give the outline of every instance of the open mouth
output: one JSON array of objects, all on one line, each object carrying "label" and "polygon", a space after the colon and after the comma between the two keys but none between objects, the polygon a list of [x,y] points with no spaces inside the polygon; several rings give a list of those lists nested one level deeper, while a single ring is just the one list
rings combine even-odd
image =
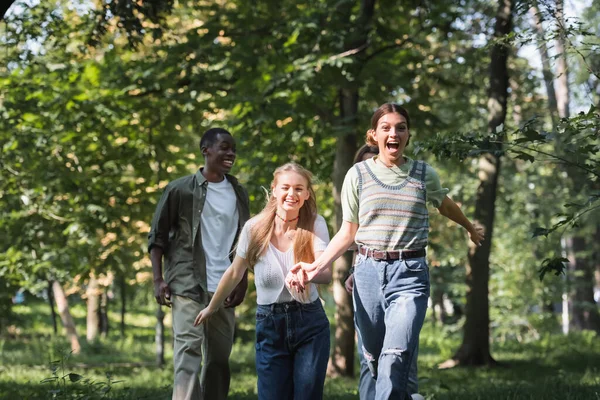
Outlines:
[{"label": "open mouth", "polygon": [[224,160],[223,163],[224,166],[228,168],[231,168],[233,166],[234,160]]},{"label": "open mouth", "polygon": [[299,202],[295,200],[285,200],[285,202],[284,203],[288,205],[293,206],[297,204]]},{"label": "open mouth", "polygon": [[398,151],[399,147],[399,142],[397,141],[390,141],[386,143],[386,148],[390,151],[394,151],[392,152]]}]

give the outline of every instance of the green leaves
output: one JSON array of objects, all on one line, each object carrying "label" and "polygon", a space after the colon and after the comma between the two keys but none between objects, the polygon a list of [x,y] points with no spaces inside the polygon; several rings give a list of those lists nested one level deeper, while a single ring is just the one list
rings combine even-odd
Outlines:
[{"label": "green leaves", "polygon": [[555,277],[565,273],[566,269],[566,264],[568,264],[569,260],[563,257],[555,257],[553,258],[546,259],[542,262],[542,266],[539,268],[538,273],[540,281],[543,280],[544,276],[548,273],[554,273]]}]

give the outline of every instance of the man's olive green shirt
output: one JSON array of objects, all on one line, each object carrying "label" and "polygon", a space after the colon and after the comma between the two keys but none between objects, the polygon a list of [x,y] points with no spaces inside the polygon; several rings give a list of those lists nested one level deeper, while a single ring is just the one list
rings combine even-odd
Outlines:
[{"label": "man's olive green shirt", "polygon": [[[206,262],[200,230],[201,216],[205,202],[208,182],[203,175],[200,168],[195,174],[186,176],[170,182],[165,189],[158,204],[153,218],[150,232],[148,236],[148,252],[155,246],[160,247],[164,253],[164,260],[163,265],[165,281],[173,294],[184,296],[201,303],[206,300],[207,286]],[[231,260],[234,254],[233,249],[238,239],[241,229],[249,218],[249,200],[247,192],[234,176],[226,175],[226,179],[232,184],[237,199],[238,221],[238,226],[231,253]]]}]

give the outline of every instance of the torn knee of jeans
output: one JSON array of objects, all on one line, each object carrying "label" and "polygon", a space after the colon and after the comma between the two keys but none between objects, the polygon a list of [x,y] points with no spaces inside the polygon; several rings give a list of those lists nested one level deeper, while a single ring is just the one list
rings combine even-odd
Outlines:
[{"label": "torn knee of jeans", "polygon": [[405,350],[397,348],[394,348],[383,351],[382,355],[402,356],[408,353],[407,350]]}]

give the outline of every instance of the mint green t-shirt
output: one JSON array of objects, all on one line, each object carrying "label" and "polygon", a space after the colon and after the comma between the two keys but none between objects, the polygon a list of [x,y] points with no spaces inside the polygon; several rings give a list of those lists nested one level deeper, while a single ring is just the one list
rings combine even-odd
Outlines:
[{"label": "mint green t-shirt", "polygon": [[[341,197],[343,216],[343,220],[358,224],[359,206],[358,188],[359,184],[359,175],[354,165],[346,174],[342,188]],[[383,184],[395,186],[400,184],[405,180],[413,166],[414,160],[404,156],[406,162],[402,165],[389,168],[378,161],[378,155],[366,161],[368,166]],[[426,164],[426,173],[425,178],[427,201],[435,207],[438,208],[449,191],[449,189],[442,187],[437,172],[430,165]]]}]

